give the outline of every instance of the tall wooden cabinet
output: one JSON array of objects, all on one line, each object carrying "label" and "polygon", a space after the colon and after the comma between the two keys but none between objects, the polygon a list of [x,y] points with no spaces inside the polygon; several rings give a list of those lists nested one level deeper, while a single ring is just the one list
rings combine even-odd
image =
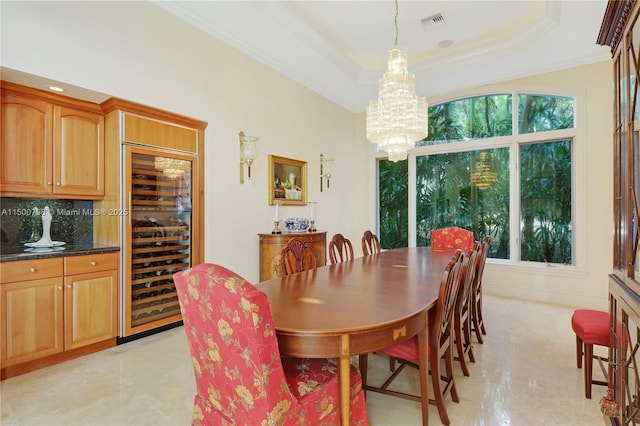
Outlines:
[{"label": "tall wooden cabinet", "polygon": [[640,3],[633,1],[615,1],[609,0],[597,42],[612,47],[613,83],[615,99],[613,108],[614,122],[612,145],[614,152],[614,197],[613,270],[609,277],[610,327],[611,342],[609,354],[610,381],[618,407],[614,421],[623,425],[640,423],[640,374],[636,366],[640,363],[640,277],[640,255],[639,251],[640,231],[640,111],[639,97],[640,90]]},{"label": "tall wooden cabinet", "polygon": [[97,204],[99,209],[122,211],[121,216],[94,218],[95,236],[105,242],[119,237],[119,229],[123,230],[123,255],[122,318],[121,336],[124,340],[141,333],[179,324],[182,319],[172,275],[203,262],[204,239],[203,186],[204,130],[207,123],[117,99],[111,99],[102,105],[106,113],[107,163],[122,171],[123,181],[113,179],[106,182],[106,199]]},{"label": "tall wooden cabinet", "polygon": [[5,196],[51,197],[81,199],[101,199],[104,195],[104,118],[99,105],[81,101],[9,83],[2,81],[2,129],[0,143],[0,192]]}]

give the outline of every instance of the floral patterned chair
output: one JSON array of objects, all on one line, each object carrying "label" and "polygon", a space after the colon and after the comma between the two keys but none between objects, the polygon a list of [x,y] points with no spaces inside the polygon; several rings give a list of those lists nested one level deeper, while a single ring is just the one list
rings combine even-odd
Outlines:
[{"label": "floral patterned chair", "polygon": [[473,232],[457,227],[446,227],[444,228],[440,228],[432,231],[431,238],[431,246],[433,250],[442,250],[463,249],[466,254],[473,248],[474,236]]},{"label": "floral patterned chair", "polygon": [[[189,343],[196,381],[196,392],[192,421],[192,425],[340,425],[340,397],[337,360],[317,359],[281,358],[279,351],[269,304],[266,295],[250,283],[226,268],[211,264],[202,264],[174,275],[186,332]],[[366,406],[360,373],[352,366],[351,371],[351,425],[368,425]]]}]

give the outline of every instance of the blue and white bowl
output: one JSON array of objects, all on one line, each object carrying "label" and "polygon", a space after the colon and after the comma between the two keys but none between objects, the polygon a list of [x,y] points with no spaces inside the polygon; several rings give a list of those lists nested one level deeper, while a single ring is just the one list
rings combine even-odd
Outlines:
[{"label": "blue and white bowl", "polygon": [[309,222],[307,218],[287,218],[284,224],[285,228],[288,232],[295,233],[301,233],[306,232],[309,226]]}]

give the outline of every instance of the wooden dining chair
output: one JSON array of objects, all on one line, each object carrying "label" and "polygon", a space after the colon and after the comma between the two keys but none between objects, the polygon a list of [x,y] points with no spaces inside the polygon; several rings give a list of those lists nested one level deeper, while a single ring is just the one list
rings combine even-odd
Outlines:
[{"label": "wooden dining chair", "polygon": [[282,271],[284,276],[316,268],[317,266],[317,260],[312,245],[300,238],[294,236],[281,251],[281,259]]},{"label": "wooden dining chair", "polygon": [[480,257],[477,263],[477,267],[472,288],[472,310],[471,321],[472,331],[475,335],[477,340],[481,345],[483,341],[482,335],[486,333],[482,312],[482,284],[484,269],[488,255],[489,248],[491,237],[487,235],[484,239],[481,246]]},{"label": "wooden dining chair", "polygon": [[[440,284],[436,308],[429,311],[428,322],[430,326],[428,342],[428,353],[429,373],[434,391],[434,399],[429,399],[429,403],[437,406],[441,422],[446,425],[450,424],[444,401],[448,393],[454,402],[459,402],[453,375],[453,328],[454,314],[458,291],[463,273],[462,268],[465,260],[465,256],[462,250],[457,250],[445,269]],[[418,340],[416,336],[385,349],[378,351],[400,361],[400,365],[385,381],[380,387],[371,386],[367,381],[366,367],[368,363],[366,355],[360,356],[361,370],[364,389],[401,398],[422,402],[421,397],[392,389],[388,387],[402,370],[408,365],[420,369],[419,362]],[[427,418],[428,406],[422,405],[423,419]],[[444,359],[445,371],[441,372],[440,363]]]},{"label": "wooden dining chair", "polygon": [[[212,264],[201,264],[173,276],[175,282],[195,376],[196,393],[192,415],[192,425],[340,425],[340,385],[338,375],[339,367],[335,359],[281,357],[269,302],[265,293],[233,272],[221,266]],[[358,370],[350,366],[350,382],[346,389],[350,392],[350,424],[357,425],[368,425],[362,381]]]},{"label": "wooden dining chair", "polygon": [[329,255],[331,264],[335,264],[341,262],[351,260],[354,258],[354,254],[352,245],[349,239],[344,238],[343,234],[335,234],[332,238],[329,244]]},{"label": "wooden dining chair", "polygon": [[454,338],[458,356],[453,358],[459,362],[464,375],[469,376],[469,370],[466,361],[466,357],[471,362],[475,362],[475,357],[473,351],[471,332],[472,302],[472,289],[477,267],[477,263],[480,257],[481,245],[478,241],[474,241],[473,247],[464,262],[462,276],[454,313]]},{"label": "wooden dining chair", "polygon": [[363,255],[366,256],[381,252],[380,243],[378,237],[369,230],[364,232],[362,239],[362,247]]},{"label": "wooden dining chair", "polygon": [[456,226],[449,227],[446,227],[433,230],[431,234],[431,246],[433,250],[444,250],[463,249],[466,253],[472,249],[474,240],[474,236],[473,232]]}]

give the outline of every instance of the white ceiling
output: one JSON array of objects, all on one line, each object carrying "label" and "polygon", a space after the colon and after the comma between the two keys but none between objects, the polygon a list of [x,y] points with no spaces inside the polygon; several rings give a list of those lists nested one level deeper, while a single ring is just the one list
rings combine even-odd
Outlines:
[{"label": "white ceiling", "polygon": [[[609,47],[595,45],[608,0],[523,1],[519,0],[414,1],[404,0],[399,2],[398,25],[399,30],[398,45],[408,51],[409,71],[416,75],[416,93],[427,98],[500,81],[602,61],[610,59]],[[378,80],[386,69],[387,52],[394,45],[395,31],[394,21],[395,5],[393,0],[366,1],[171,1],[149,0],[155,5],[223,41],[353,112],[363,112],[368,102],[378,97]],[[2,67],[2,79],[36,87],[43,87],[56,82]],[[65,84],[66,95],[99,102],[109,96]],[[443,23],[427,26],[420,21],[436,14],[441,14]]]},{"label": "white ceiling", "polygon": [[[429,97],[481,85],[610,59],[609,47],[595,45],[606,6],[607,0],[523,1],[518,0],[504,1],[410,1],[404,0],[399,3],[398,23],[399,31],[398,45],[407,49],[410,72],[416,75],[416,91],[419,96]],[[244,52],[252,57],[354,112],[363,111],[369,101],[377,98],[378,80],[386,68],[386,53],[394,45],[395,31],[394,21],[395,5],[391,0],[377,1],[152,1],[156,5]],[[427,26],[420,21],[435,14],[442,14],[444,23]]]}]

